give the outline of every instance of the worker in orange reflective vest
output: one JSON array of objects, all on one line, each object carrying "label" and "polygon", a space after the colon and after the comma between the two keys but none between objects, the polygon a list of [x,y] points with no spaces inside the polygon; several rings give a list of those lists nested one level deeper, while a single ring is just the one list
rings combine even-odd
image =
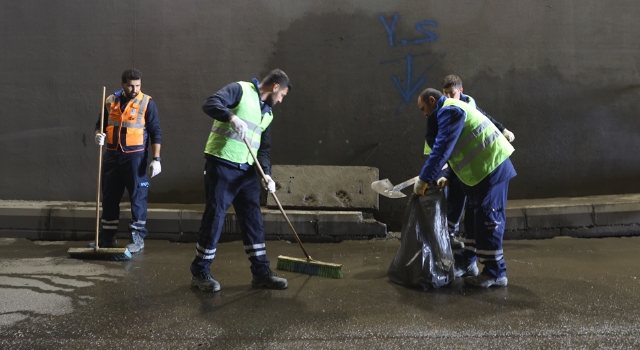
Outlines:
[{"label": "worker in orange reflective vest", "polygon": [[[161,172],[160,154],[161,144],[161,129],[156,105],[151,97],[141,92],[141,73],[135,69],[129,69],[123,72],[121,81],[122,89],[107,97],[105,101],[105,115],[109,116],[105,121],[103,130],[100,130],[100,120],[96,123],[95,134],[95,144],[106,146],[102,168],[102,180],[103,210],[101,220],[100,248],[116,247],[116,236],[119,220],[119,204],[126,187],[130,198],[132,219],[129,224],[130,242],[127,247],[133,254],[144,248],[144,239],[148,233],[146,226],[149,179],[147,175],[154,177]],[[147,149],[150,142],[153,158],[147,170],[148,158]],[[89,243],[91,247],[96,243]]]}]

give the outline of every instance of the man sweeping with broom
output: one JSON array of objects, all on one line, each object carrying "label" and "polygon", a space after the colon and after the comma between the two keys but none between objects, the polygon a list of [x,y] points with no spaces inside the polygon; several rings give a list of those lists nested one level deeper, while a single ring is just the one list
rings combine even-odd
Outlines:
[{"label": "man sweeping with broom", "polygon": [[270,154],[271,134],[270,124],[273,119],[272,108],[286,96],[291,87],[288,76],[281,70],[277,69],[271,72],[260,82],[255,78],[248,82],[242,81],[229,84],[208,98],[203,105],[203,112],[215,119],[205,148],[206,165],[204,175],[206,195],[206,205],[199,231],[199,238],[196,247],[196,256],[190,267],[192,273],[191,286],[197,287],[201,290],[215,292],[220,290],[220,285],[210,273],[210,267],[216,253],[217,246],[222,230],[227,209],[233,204],[241,230],[245,251],[251,263],[252,286],[276,289],[284,289],[288,287],[287,279],[279,278],[270,268],[270,263],[266,256],[265,235],[260,208],[260,183],[256,170],[256,165],[244,141],[246,137],[265,173],[265,186],[270,193],[275,192],[275,183],[271,178]]}]

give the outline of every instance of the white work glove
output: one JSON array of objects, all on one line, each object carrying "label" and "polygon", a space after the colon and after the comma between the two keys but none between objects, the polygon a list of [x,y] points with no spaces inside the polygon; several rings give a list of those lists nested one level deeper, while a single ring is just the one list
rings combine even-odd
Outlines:
[{"label": "white work glove", "polygon": [[95,143],[100,146],[103,146],[104,144],[105,139],[106,135],[105,133],[99,133],[95,135]]},{"label": "white work glove", "polygon": [[269,191],[271,193],[275,193],[276,189],[276,184],[274,180],[268,175],[265,175],[265,179],[263,179],[264,185],[265,185],[265,189]]},{"label": "white work glove", "polygon": [[418,178],[418,179],[414,185],[414,189],[413,193],[417,195],[424,196],[428,187],[428,183],[425,182]]},{"label": "white work glove", "polygon": [[513,142],[515,140],[515,136],[512,132],[505,128],[502,132],[502,133],[509,142]]},{"label": "white work glove", "polygon": [[148,172],[151,178],[152,178],[157,175],[161,172],[161,163],[158,161],[154,160],[150,163]]},{"label": "white work glove", "polygon": [[446,177],[442,177],[437,180],[437,185],[441,187],[444,187],[449,185],[449,181]]},{"label": "white work glove", "polygon": [[244,139],[246,135],[248,127],[246,123],[241,119],[237,116],[233,115],[229,121],[234,131],[239,135],[241,139]]}]

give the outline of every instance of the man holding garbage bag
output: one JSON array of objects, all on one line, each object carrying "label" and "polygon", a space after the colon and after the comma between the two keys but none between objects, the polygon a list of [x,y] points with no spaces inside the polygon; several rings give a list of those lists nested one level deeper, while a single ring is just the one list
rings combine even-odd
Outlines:
[{"label": "man holding garbage bag", "polygon": [[[459,100],[448,98],[436,89],[428,88],[422,92],[418,98],[418,106],[426,117],[435,110],[438,128],[436,139],[429,158],[425,163],[414,186],[414,194],[424,195],[430,184],[446,185],[446,176],[437,177],[445,163],[449,163],[449,171],[453,171],[461,181],[468,202],[466,207],[464,223],[468,241],[463,251],[455,254],[455,277],[465,277],[465,284],[484,288],[507,285],[506,266],[503,254],[502,243],[506,220],[506,205],[509,180],[517,175],[509,157],[514,149],[502,133],[481,113],[473,107]],[[484,269],[480,275],[476,260],[484,264]]]}]

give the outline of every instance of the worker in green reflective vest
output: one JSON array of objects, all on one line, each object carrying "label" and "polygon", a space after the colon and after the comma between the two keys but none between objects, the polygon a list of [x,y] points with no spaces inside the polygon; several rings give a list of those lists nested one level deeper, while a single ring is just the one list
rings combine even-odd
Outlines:
[{"label": "worker in green reflective vest", "polygon": [[278,277],[270,268],[270,263],[266,256],[265,235],[260,208],[260,182],[252,156],[244,141],[245,137],[255,153],[266,175],[265,188],[270,192],[275,192],[276,187],[271,175],[270,157],[271,131],[270,125],[273,119],[272,107],[281,102],[291,88],[288,76],[281,69],[272,70],[261,82],[254,78],[248,82],[242,81],[229,84],[208,98],[203,105],[203,111],[214,120],[204,152],[206,160],[204,175],[206,195],[206,204],[201,223],[195,257],[190,268],[192,274],[191,285],[205,291],[218,292],[221,285],[211,276],[210,267],[216,253],[218,243],[225,221],[227,209],[233,204],[237,220],[241,230],[244,249],[251,264],[252,286],[276,289],[285,289],[288,285],[287,279]]},{"label": "worker in green reflective vest", "polygon": [[[449,183],[446,194],[447,200],[447,218],[451,247],[454,249],[460,249],[464,248],[466,237],[459,239],[455,236],[459,233],[459,226],[465,206],[466,198],[462,189],[460,181],[453,171],[447,170],[442,173],[447,174]],[[463,87],[461,78],[456,75],[448,75],[443,79],[442,86],[442,92],[446,97],[459,100],[465,102],[474,107],[490,120],[507,139],[510,143],[515,140],[515,135],[503,125],[480,108],[472,97],[463,93]],[[435,141],[438,128],[437,123],[436,113],[432,112],[427,119],[427,127],[425,139],[424,154],[428,156]]]},{"label": "worker in green reflective vest", "polygon": [[[506,205],[509,180],[517,175],[509,157],[515,149],[493,123],[475,108],[464,102],[446,97],[438,90],[430,88],[423,91],[418,98],[418,106],[426,117],[435,112],[438,129],[433,148],[419,175],[419,179],[414,186],[414,194],[423,195],[428,187],[434,184],[445,185],[447,181],[442,179],[441,169],[448,162],[450,171],[454,172],[460,180],[467,199],[464,224],[467,237],[465,248],[460,252],[455,254],[455,277],[465,277],[465,283],[476,287],[506,286],[508,281],[506,275],[507,271],[503,253],[502,243],[506,221]],[[476,261],[483,263],[484,267],[480,275]]]}]

